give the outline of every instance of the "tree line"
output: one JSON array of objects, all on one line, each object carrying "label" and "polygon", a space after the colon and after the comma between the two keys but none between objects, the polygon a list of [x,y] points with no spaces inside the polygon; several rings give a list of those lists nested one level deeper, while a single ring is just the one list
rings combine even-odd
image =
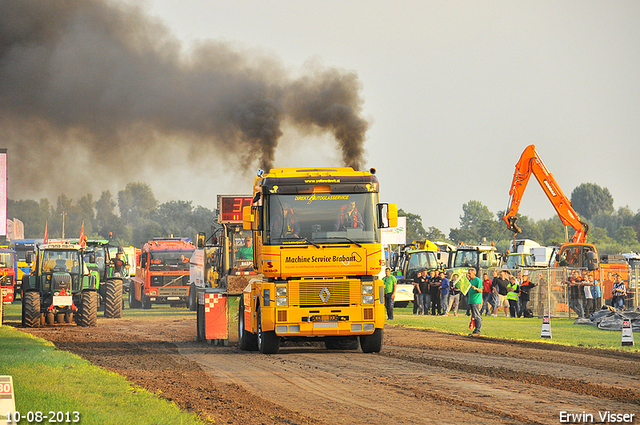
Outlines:
[{"label": "tree line", "polygon": [[[83,221],[85,225],[85,234],[90,238],[109,238],[110,234],[115,243],[125,246],[140,246],[153,237],[164,237],[173,236],[192,237],[199,231],[210,233],[216,217],[216,212],[201,206],[194,207],[191,201],[170,201],[159,204],[148,184],[140,182],[130,182],[115,197],[106,189],[96,201],[90,193],[75,201],[64,194],[58,196],[55,206],[47,199],[33,200],[7,200],[7,218],[19,218],[24,224],[26,238],[42,238],[46,222],[50,238],[62,238],[63,222],[65,238],[78,238]],[[614,210],[612,194],[607,189],[591,183],[583,183],[571,192],[571,203],[576,211],[589,225],[588,241],[597,245],[599,251],[605,253],[640,252],[640,212],[634,213],[627,206]],[[462,205],[463,213],[460,217],[459,227],[450,229],[448,236],[434,226],[425,229],[420,215],[401,210],[399,215],[407,217],[407,241],[426,239],[454,243],[476,244],[494,242],[499,250],[506,251],[513,236],[502,220],[504,210],[493,213],[479,201],[472,200]],[[565,241],[565,229],[558,217],[537,220],[518,214],[518,225],[523,231],[517,237],[531,239],[545,246],[560,244]],[[569,228],[568,237],[572,236],[573,230]]]},{"label": "tree line", "polygon": [[55,206],[46,198],[35,200],[7,200],[7,217],[20,219],[24,224],[25,238],[30,239],[42,238],[47,223],[49,238],[62,238],[64,229],[64,237],[68,239],[78,238],[83,221],[85,234],[90,239],[112,239],[115,244],[140,247],[148,240],[155,237],[194,237],[197,232],[202,231],[210,232],[215,218],[215,212],[202,206],[193,206],[191,201],[170,201],[159,204],[149,184],[138,182],[131,182],[114,197],[109,190],[103,191],[99,199],[95,200],[90,193],[75,201],[64,194],[58,196]]}]

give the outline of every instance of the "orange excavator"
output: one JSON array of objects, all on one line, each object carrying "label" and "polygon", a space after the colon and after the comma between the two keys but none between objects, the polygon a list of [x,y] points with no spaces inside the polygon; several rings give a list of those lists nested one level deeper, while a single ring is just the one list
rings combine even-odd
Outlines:
[{"label": "orange excavator", "polygon": [[503,218],[509,230],[516,234],[521,233],[521,229],[517,226],[517,213],[525,190],[532,174],[536,177],[540,185],[555,209],[563,225],[572,227],[575,231],[571,241],[562,245],[559,250],[559,254],[556,258],[556,266],[567,266],[597,268],[597,251],[594,245],[586,243],[586,238],[589,228],[587,224],[581,220],[573,208],[570,201],[564,194],[552,175],[548,170],[537,152],[534,145],[529,145],[524,151],[516,165],[513,179],[509,194],[510,198],[507,210]]},{"label": "orange excavator", "polygon": [[604,256],[601,262],[595,245],[586,243],[586,238],[588,231],[588,225],[581,220],[551,174],[546,167],[535,149],[535,145],[530,145],[525,149],[516,165],[513,180],[509,194],[510,198],[506,213],[503,218],[509,230],[517,234],[522,232],[516,223],[517,219],[516,215],[531,174],[535,176],[565,226],[571,226],[575,231],[571,241],[562,244],[550,262],[550,266],[558,267],[584,268],[594,272],[593,277],[603,283],[602,297],[606,300],[611,298],[613,276],[618,273],[624,281],[629,281],[629,268],[626,262]]}]

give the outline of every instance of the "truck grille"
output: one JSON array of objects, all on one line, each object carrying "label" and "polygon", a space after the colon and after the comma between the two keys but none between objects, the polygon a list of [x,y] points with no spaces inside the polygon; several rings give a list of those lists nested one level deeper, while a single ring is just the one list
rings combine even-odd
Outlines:
[{"label": "truck grille", "polygon": [[346,306],[361,303],[361,285],[359,281],[332,281],[320,280],[316,281],[310,280],[300,280],[296,289],[292,284],[291,297],[290,301],[292,305],[298,305],[302,307]]},{"label": "truck grille", "polygon": [[189,275],[184,275],[180,276],[150,276],[150,285],[153,287],[164,287],[185,286],[189,286]]}]

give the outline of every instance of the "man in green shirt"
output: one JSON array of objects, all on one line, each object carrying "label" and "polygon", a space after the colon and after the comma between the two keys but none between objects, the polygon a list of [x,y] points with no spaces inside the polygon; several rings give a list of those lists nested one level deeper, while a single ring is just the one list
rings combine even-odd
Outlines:
[{"label": "man in green shirt", "polygon": [[471,310],[471,315],[475,323],[475,330],[469,335],[476,336],[480,334],[482,318],[480,312],[482,301],[483,284],[481,279],[476,276],[476,271],[473,267],[468,270],[467,276],[470,284],[468,295],[468,300]]},{"label": "man in green shirt", "polygon": [[237,249],[236,258],[239,259],[253,259],[253,252],[252,241],[251,237],[246,237],[245,240],[245,246],[240,247]]},{"label": "man in green shirt", "polygon": [[385,270],[385,275],[382,279],[385,287],[385,304],[387,313],[387,317],[389,320],[393,320],[394,298],[395,300],[396,283],[397,281],[395,277],[391,275],[391,269],[387,267]]}]

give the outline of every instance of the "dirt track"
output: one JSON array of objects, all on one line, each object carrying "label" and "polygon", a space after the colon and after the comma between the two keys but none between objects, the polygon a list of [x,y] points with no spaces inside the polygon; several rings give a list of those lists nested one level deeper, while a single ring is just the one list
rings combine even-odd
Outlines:
[{"label": "dirt track", "polygon": [[635,414],[634,423],[640,423],[640,354],[506,342],[388,326],[385,330],[384,348],[380,354],[364,354],[360,351],[328,351],[320,346],[284,346],[278,355],[264,355],[239,351],[236,347],[217,347],[195,341],[195,317],[169,316],[113,320],[99,318],[98,328],[88,329],[67,325],[26,331],[52,341],[61,349],[73,352],[98,365],[127,377],[131,381],[175,402],[184,409],[198,412],[207,423],[296,424],[336,424],[508,423],[559,424],[561,411],[593,414],[595,423],[599,422],[598,411]]}]

